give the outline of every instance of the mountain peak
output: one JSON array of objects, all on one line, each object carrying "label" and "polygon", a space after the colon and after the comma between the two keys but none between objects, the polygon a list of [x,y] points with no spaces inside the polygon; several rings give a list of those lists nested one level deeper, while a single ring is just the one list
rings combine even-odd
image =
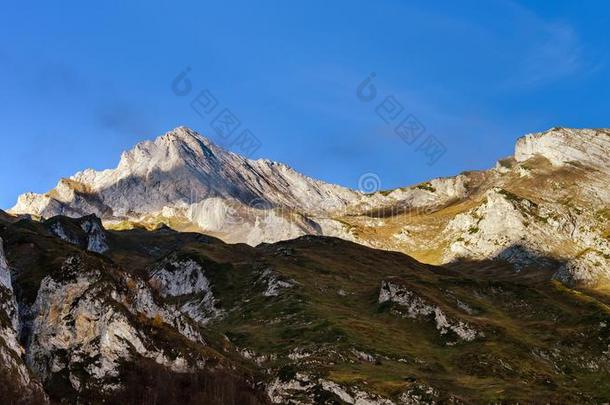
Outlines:
[{"label": "mountain peak", "polygon": [[186,142],[186,143],[194,141],[203,142],[206,146],[215,145],[209,139],[201,135],[197,132],[187,127],[183,126],[179,126],[167,132],[163,135],[159,136],[155,141],[171,141]]},{"label": "mountain peak", "polygon": [[175,128],[156,138],[153,143],[159,146],[174,145],[178,144],[197,151],[197,150],[204,149],[204,154],[207,154],[206,148],[209,152],[218,152],[223,150],[215,144],[208,138],[189,128],[184,126],[180,126]]},{"label": "mountain peak", "polygon": [[[282,164],[263,160],[250,160],[214,145],[211,141],[189,128],[178,127],[154,139],[141,142],[122,154],[117,168],[101,171],[85,170],[60,183],[55,189],[43,195],[33,194],[19,199],[13,211],[19,213],[35,213],[46,218],[60,214],[72,216],[79,216],[94,213],[106,221],[122,221],[126,219],[136,222],[154,221],[162,217],[180,218],[180,222],[194,225],[209,231],[209,208],[221,199],[224,205],[237,207],[231,209],[251,214],[250,207],[287,207],[303,212],[330,212],[342,209],[359,197],[357,193],[339,186],[324,183],[305,176]],[[286,225],[292,236],[295,232],[289,220],[278,216],[275,221]],[[221,227],[242,225],[228,222]],[[256,218],[246,218],[255,224]]]},{"label": "mountain peak", "polygon": [[130,150],[122,153],[118,170],[131,174],[155,171],[169,171],[178,166],[198,165],[203,161],[223,156],[226,152],[209,140],[190,128],[181,126],[169,131],[153,140],[149,140],[138,143]]},{"label": "mountain peak", "polygon": [[555,127],[543,132],[528,134],[518,139],[515,148],[515,159],[520,162],[527,160],[537,155],[545,157],[554,165],[559,166],[574,162],[607,171],[610,166],[610,160],[607,152],[610,148],[610,129],[579,129]]}]

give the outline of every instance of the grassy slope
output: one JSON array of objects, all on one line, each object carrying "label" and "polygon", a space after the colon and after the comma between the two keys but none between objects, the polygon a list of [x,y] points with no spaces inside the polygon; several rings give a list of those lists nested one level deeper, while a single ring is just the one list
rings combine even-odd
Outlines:
[{"label": "grassy slope", "polygon": [[[519,164],[510,161],[507,167],[510,171],[503,173],[490,171],[484,172],[468,172],[463,174],[469,178],[468,195],[465,199],[451,202],[447,205],[433,209],[404,211],[388,208],[388,212],[397,212],[394,216],[384,217],[384,226],[367,226],[370,216],[349,215],[337,218],[361,240],[372,246],[379,246],[406,253],[424,263],[439,264],[443,261],[442,256],[453,240],[448,240],[443,232],[447,224],[458,215],[478,206],[484,202],[484,193],[492,187],[499,187],[505,190],[508,194],[528,199],[535,203],[556,202],[566,207],[579,207],[596,213],[600,236],[610,239],[610,206],[600,209],[592,204],[588,195],[583,195],[583,190],[590,188],[599,188],[600,174],[589,169],[576,166],[553,167],[545,158],[534,158]],[[579,251],[574,244],[566,243],[556,246],[550,246],[550,253],[558,257],[572,257]],[[416,244],[402,244],[394,239],[395,235],[405,228],[408,229],[411,238]]]},{"label": "grassy slope", "polygon": [[[442,387],[465,398],[493,399],[508,398],[549,398],[559,386],[564,395],[575,395],[586,386],[588,391],[607,375],[579,370],[566,376],[556,372],[548,362],[531,356],[531,352],[537,349],[544,351],[555,349],[564,351],[568,368],[574,366],[569,359],[580,354],[594,358],[604,349],[608,341],[607,331],[600,332],[598,324],[602,319],[608,321],[608,308],[587,297],[572,295],[554,284],[545,283],[532,286],[513,282],[497,282],[490,279],[447,274],[437,269],[427,269],[400,256],[367,250],[337,241],[339,246],[317,246],[306,250],[304,263],[297,267],[286,263],[278,264],[279,269],[302,284],[304,292],[309,298],[309,310],[342,338],[341,343],[346,349],[351,346],[392,359],[408,359],[408,363],[398,363],[392,360],[376,365],[345,362],[326,371],[338,379],[366,380],[380,392],[388,394],[407,385],[404,376],[416,376],[436,387]],[[414,291],[439,305],[448,313],[455,313],[455,297],[480,311],[475,317],[459,313],[459,318],[467,321],[484,331],[487,337],[480,341],[451,347],[446,347],[431,323],[399,319],[380,309],[376,302],[380,280],[391,275],[401,276]],[[333,293],[340,288],[352,293],[345,298]],[[589,353],[593,338],[599,344],[595,353]],[[607,385],[598,388],[606,398],[610,394]],[[509,367],[499,366],[499,358]]]},{"label": "grassy slope", "polygon": [[[466,400],[533,399],[586,400],[585,392],[598,399],[610,397],[608,369],[588,371],[585,363],[599,360],[608,343],[608,330],[599,328],[600,322],[610,323],[610,313],[607,306],[590,296],[570,290],[540,277],[528,278],[498,277],[494,271],[465,273],[423,265],[401,254],[378,251],[331,238],[302,238],[297,240],[261,247],[236,259],[208,246],[188,246],[189,253],[233,262],[232,268],[212,275],[219,296],[226,307],[234,308],[225,319],[214,324],[213,328],[227,335],[237,346],[250,349],[259,355],[276,354],[278,359],[264,362],[264,366],[276,369],[313,372],[340,383],[361,386],[387,396],[397,395],[412,385],[423,382]],[[414,291],[442,308],[448,314],[469,323],[485,333],[485,338],[448,347],[431,322],[399,318],[377,303],[380,281],[392,276],[398,277]],[[257,284],[257,273],[264,268],[269,268],[298,283],[296,288],[286,290],[278,297],[262,297],[263,287]],[[286,358],[296,347],[314,354],[305,360],[293,361]],[[352,353],[352,348],[373,355],[378,361],[371,363],[359,360]],[[476,313],[470,316],[456,307],[457,299],[475,309]]]},{"label": "grassy slope", "polygon": [[[436,387],[446,396],[453,395],[466,401],[484,402],[505,399],[525,401],[544,400],[583,402],[610,398],[608,363],[609,328],[599,326],[604,322],[610,327],[610,311],[603,295],[571,290],[535,274],[506,275],[506,270],[489,263],[471,263],[456,269],[427,266],[399,253],[380,251],[332,238],[303,237],[296,240],[254,248],[244,245],[227,245],[216,239],[198,234],[183,234],[164,229],[153,232],[137,230],[109,233],[110,251],[106,260],[126,271],[143,276],[147,267],[174,251],[196,258],[203,263],[226,317],[211,324],[206,330],[211,347],[221,355],[238,362],[233,345],[268,357],[260,358],[260,365],[240,360],[246,369],[261,372],[266,368],[288,377],[296,371],[305,371],[348,385],[354,385],[391,397],[421,383]],[[60,265],[62,257],[79,249],[53,238],[39,223],[24,221],[9,226],[2,232],[10,247],[9,260],[28,270],[20,281],[28,299],[32,300],[41,277]],[[447,346],[447,339],[440,336],[431,320],[404,319],[395,315],[389,306],[377,304],[380,282],[392,276],[432,304],[437,305],[452,318],[462,320],[486,335],[473,342]],[[265,297],[260,272],[269,267],[283,279],[296,281],[296,286],[282,291],[278,297]],[[312,354],[300,360],[290,360],[287,355],[297,348]],[[370,354],[376,359],[372,362],[363,361],[353,353],[353,349]],[[472,315],[457,307],[458,300],[472,308]],[[231,340],[229,347],[223,336]]]}]

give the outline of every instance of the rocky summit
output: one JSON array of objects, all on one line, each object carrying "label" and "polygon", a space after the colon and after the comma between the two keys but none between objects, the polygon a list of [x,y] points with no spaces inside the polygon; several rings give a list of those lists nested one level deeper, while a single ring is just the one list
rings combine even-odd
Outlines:
[{"label": "rocky summit", "polygon": [[154,140],[140,143],[130,151],[123,153],[117,169],[101,171],[86,170],[59,182],[55,189],[43,195],[27,194],[20,196],[17,204],[10,212],[17,214],[32,214],[46,218],[58,215],[76,217],[95,214],[111,227],[130,227],[134,225],[156,226],[163,223],[180,230],[197,230],[220,236],[230,242],[246,242],[252,245],[291,238],[308,233],[320,233],[320,225],[307,217],[342,211],[359,196],[357,192],[311,179],[298,173],[285,165],[267,160],[250,160],[221,149],[190,129],[180,127]]},{"label": "rocky summit", "polygon": [[309,178],[278,162],[248,159],[225,150],[183,126],[123,153],[117,168],[103,171],[86,170],[61,181],[47,194],[24,194],[9,212],[0,212],[0,395],[1,403],[285,404],[579,403],[608,403],[610,391],[610,130],[556,128],[518,139],[513,156],[502,159],[493,168],[367,194]]}]

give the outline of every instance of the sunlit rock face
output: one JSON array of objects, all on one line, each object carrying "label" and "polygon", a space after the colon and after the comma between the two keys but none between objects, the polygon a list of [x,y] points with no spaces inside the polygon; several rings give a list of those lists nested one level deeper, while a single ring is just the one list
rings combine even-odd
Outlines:
[{"label": "sunlit rock face", "polygon": [[546,158],[555,165],[574,163],[592,167],[603,171],[610,172],[609,158],[610,144],[610,130],[578,129],[555,128],[545,132],[526,135],[518,140],[515,149],[515,158],[519,163],[538,155]]},{"label": "sunlit rock face", "polygon": [[255,244],[291,238],[318,231],[318,227],[301,216],[325,215],[332,212],[343,211],[350,204],[359,198],[360,194],[351,190],[312,179],[300,174],[283,164],[267,160],[250,160],[222,149],[188,128],[179,127],[154,140],[139,143],[131,150],[123,153],[118,168],[104,171],[86,170],[59,182],[55,189],[43,195],[29,193],[21,196],[11,212],[32,214],[48,218],[56,215],[79,216],[95,214],[106,222],[115,223],[126,221],[153,225],[161,222],[192,227],[220,235],[227,240]]},{"label": "sunlit rock face", "polygon": [[[183,208],[210,197],[220,197],[261,208],[281,205],[304,210],[321,211],[340,209],[355,198],[358,194],[342,187],[331,185],[303,176],[283,164],[267,160],[250,160],[221,149],[192,130],[180,127],[154,140],[140,143],[128,152],[124,152],[116,169],[101,171],[86,170],[60,182],[57,188],[43,197],[30,194],[21,197],[12,211],[34,213],[41,216],[48,209],[53,210],[48,203],[49,199],[56,201],[66,210],[97,210],[96,214],[106,217],[129,217],[146,214],[161,213],[164,207]],[[55,209],[54,215],[63,214],[59,209]]]}]

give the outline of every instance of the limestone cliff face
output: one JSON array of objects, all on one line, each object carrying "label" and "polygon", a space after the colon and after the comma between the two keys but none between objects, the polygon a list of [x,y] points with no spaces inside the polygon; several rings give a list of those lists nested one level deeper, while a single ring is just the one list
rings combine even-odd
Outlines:
[{"label": "limestone cliff face", "polygon": [[[49,218],[58,215],[77,217],[94,214],[108,223],[133,222],[154,225],[161,222],[192,227],[224,236],[226,240],[254,243],[290,238],[313,232],[315,228],[298,219],[291,219],[288,212],[294,211],[310,215],[327,213],[343,209],[358,197],[360,193],[312,179],[300,174],[283,164],[267,160],[250,160],[217,147],[207,139],[187,128],[179,127],[154,140],[139,143],[131,150],[123,153],[118,168],[104,171],[85,170],[59,182],[56,188],[43,195],[29,193],[21,196],[11,212],[16,214],[27,213]],[[265,221],[266,213],[276,216]],[[255,231],[262,228],[263,232]]]},{"label": "limestone cliff face", "polygon": [[606,130],[555,128],[545,132],[526,135],[518,140],[515,149],[515,159],[519,162],[525,161],[535,156],[543,156],[555,165],[562,165],[572,163],[588,166],[610,173],[609,161],[610,141],[610,131]]},{"label": "limestone cliff face", "polygon": [[458,215],[450,221],[444,231],[452,240],[444,255],[445,261],[467,258],[475,259],[498,258],[514,263],[517,270],[527,266],[552,266],[556,271],[555,278],[571,285],[604,286],[610,279],[610,245],[608,221],[610,213],[610,132],[602,130],[553,129],[543,133],[528,135],[518,140],[515,151],[515,165],[510,168],[499,167],[499,176],[493,181],[494,187],[485,192],[478,207]]},{"label": "limestone cliff face", "polygon": [[182,319],[179,313],[156,303],[147,286],[133,278],[109,274],[100,268],[92,267],[83,256],[69,256],[62,265],[60,272],[42,279],[34,304],[27,311],[29,318],[28,324],[27,363],[44,384],[52,379],[65,378],[76,396],[99,389],[113,388],[113,378],[118,377],[121,364],[143,357],[176,371],[182,372],[205,365],[205,359],[178,348],[161,349],[158,334],[152,337],[148,324],[154,321],[157,327],[165,325],[178,331],[187,340],[202,342],[201,338],[187,319]]},{"label": "limestone cliff face", "polygon": [[39,382],[34,379],[25,362],[25,351],[19,341],[19,332],[20,328],[17,304],[14,294],[9,266],[4,251],[2,238],[0,238],[0,362],[2,366],[0,370],[0,382],[3,386],[0,390],[0,395],[12,396],[27,401],[46,403],[48,400]]},{"label": "limestone cliff face", "polygon": [[438,264],[458,261],[492,259],[511,263],[517,271],[527,268],[546,268],[554,271],[554,277],[569,285],[585,285],[589,287],[605,287],[610,281],[610,130],[581,130],[557,128],[542,133],[527,135],[517,141],[514,157],[503,159],[492,170],[464,173],[454,178],[437,180],[404,189],[369,196],[368,216],[353,214],[344,218],[356,241],[375,247],[406,252],[421,260]]},{"label": "limestone cliff face", "polygon": [[206,276],[203,266],[194,259],[184,258],[179,258],[174,255],[155,265],[150,271],[149,283],[164,297],[169,297],[177,302],[177,309],[202,325],[206,325],[210,321],[223,315],[223,311],[219,306],[214,294],[210,280]]},{"label": "limestone cliff face", "polygon": [[99,218],[94,215],[88,215],[88,216],[70,221],[62,217],[54,217],[44,223],[51,233],[63,240],[72,244],[80,246],[92,252],[103,253],[108,250],[107,238],[106,233]]},{"label": "limestone cliff face", "polygon": [[9,267],[6,258],[4,251],[2,239],[0,237],[0,286],[8,290],[12,291],[11,276]]}]

